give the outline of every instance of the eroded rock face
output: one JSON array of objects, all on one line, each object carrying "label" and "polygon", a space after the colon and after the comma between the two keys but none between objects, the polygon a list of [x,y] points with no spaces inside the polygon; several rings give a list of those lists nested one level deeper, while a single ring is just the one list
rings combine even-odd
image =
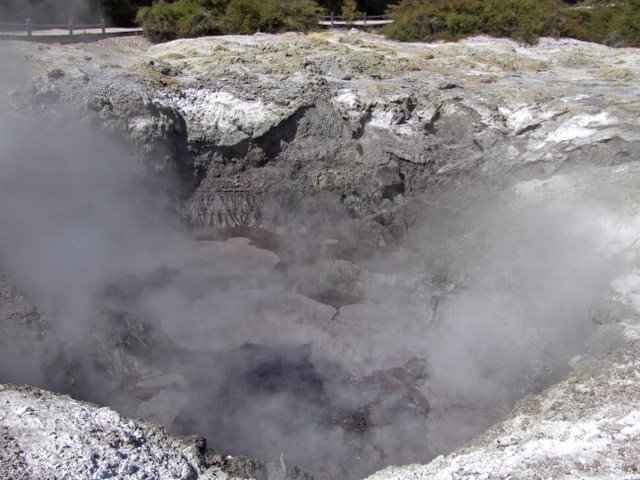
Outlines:
[{"label": "eroded rock face", "polygon": [[[401,45],[370,34],[329,32],[310,35],[288,34],[280,36],[225,37],[184,40],[153,46],[131,39],[108,40],[93,46],[46,46],[38,54],[43,72],[42,82],[59,92],[58,104],[69,100],[86,106],[86,116],[132,138],[148,169],[181,176],[185,217],[196,226],[255,226],[282,227],[291,223],[291,217],[307,215],[308,209],[293,199],[327,191],[332,202],[360,217],[403,206],[407,198],[439,182],[480,175],[501,175],[514,169],[534,173],[550,173],[566,162],[598,160],[605,154],[611,163],[633,158],[638,152],[635,104],[637,61],[633,50],[543,39],[537,46],[522,46],[508,40],[472,39],[457,44]],[[405,232],[373,241],[391,243]],[[47,75],[49,63],[65,75]],[[612,101],[613,97],[629,99],[622,102]]]}]

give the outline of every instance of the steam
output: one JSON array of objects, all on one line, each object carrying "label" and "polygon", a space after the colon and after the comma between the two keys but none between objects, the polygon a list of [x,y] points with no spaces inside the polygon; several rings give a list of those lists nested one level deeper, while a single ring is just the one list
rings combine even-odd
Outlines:
[{"label": "steam", "polygon": [[[51,375],[44,368],[56,369],[52,348],[64,351],[71,362],[90,357],[91,346],[86,343],[87,322],[100,310],[100,292],[106,283],[127,273],[144,272],[156,264],[158,256],[175,235],[169,223],[157,205],[161,202],[145,193],[145,185],[140,182],[131,153],[124,145],[82,126],[54,125],[50,121],[20,120],[13,118],[10,125],[6,119],[0,122],[0,270],[21,288],[44,317],[51,321],[48,342],[29,349],[28,358],[31,363],[28,374],[21,378],[10,375],[11,380],[21,382],[40,378],[37,384],[57,388],[65,388],[51,383]],[[10,369],[9,365],[22,365],[22,372],[26,369],[25,352],[17,349],[15,359],[4,358],[2,371]],[[96,400],[108,397],[108,391],[92,392],[93,387],[85,386],[86,397]],[[86,379],[98,377],[89,363]]]},{"label": "steam", "polygon": [[42,23],[65,23],[70,20],[78,21],[95,20],[99,18],[100,8],[99,2],[95,0],[4,0],[0,5],[0,21],[5,22],[24,22],[26,18],[31,18],[33,22]]},{"label": "steam", "polygon": [[[387,463],[423,461],[451,448],[494,421],[521,396],[541,388],[563,372],[569,358],[578,353],[591,328],[587,312],[590,303],[606,286],[617,264],[597,244],[598,231],[582,224],[581,209],[589,206],[587,199],[569,195],[556,202],[537,202],[508,189],[469,184],[464,191],[433,191],[420,206],[416,223],[395,259],[373,257],[358,266],[343,260],[362,284],[362,304],[335,309],[299,293],[318,294],[335,277],[309,274],[334,267],[333,258],[321,249],[310,253],[303,238],[290,249],[305,252],[305,265],[281,273],[278,256],[239,240],[194,242],[166,210],[163,195],[147,183],[127,142],[85,126],[19,117],[4,109],[0,125],[0,271],[15,281],[53,325],[45,344],[32,352],[37,360],[62,364],[24,363],[20,353],[4,350],[0,381],[18,378],[42,383],[44,368],[72,368],[47,352],[62,345],[72,359],[83,364],[75,391],[98,402],[109,402],[129,414],[147,416],[180,432],[204,434],[217,449],[280,459],[320,472],[319,478],[354,478]],[[6,86],[21,77],[19,56],[2,53],[14,66],[3,80]],[[358,239],[356,226],[343,235]]]},{"label": "steam", "polygon": [[[606,289],[619,264],[615,256],[603,250],[600,241],[601,236],[595,225],[582,229],[582,209],[589,210],[589,200],[569,195],[541,203],[506,190],[493,199],[479,199],[474,195],[457,204],[457,234],[448,238],[446,247],[429,255],[449,263],[451,269],[439,283],[437,295],[442,297],[434,325],[429,332],[428,359],[433,371],[432,386],[438,397],[447,399],[451,404],[489,410],[500,407],[506,412],[516,399],[545,386],[565,373],[569,360],[580,351],[593,328],[588,312],[591,305]],[[439,228],[437,224],[425,227],[413,240],[421,244],[442,241],[442,234],[430,235],[430,230]],[[448,220],[451,226],[451,205],[458,203],[448,194],[443,197],[450,202]]]}]

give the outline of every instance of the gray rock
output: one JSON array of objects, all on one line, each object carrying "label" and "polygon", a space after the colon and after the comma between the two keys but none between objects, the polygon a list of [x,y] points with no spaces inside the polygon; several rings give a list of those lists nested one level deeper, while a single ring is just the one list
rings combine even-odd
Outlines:
[{"label": "gray rock", "polygon": [[47,77],[51,80],[56,80],[61,78],[65,76],[65,72],[58,68],[56,68],[51,70],[47,73]]},{"label": "gray rock", "polygon": [[38,310],[26,297],[7,276],[0,274],[0,342],[7,345],[24,342],[32,342],[41,340],[49,325],[48,320],[42,316]]},{"label": "gray rock", "polygon": [[130,420],[105,407],[100,407],[34,388],[3,385],[0,391],[0,423],[3,433],[0,439],[1,472],[4,478],[44,478],[64,476],[81,479],[113,477],[142,478],[215,479],[248,478],[261,478],[257,468],[246,469],[227,474],[223,471],[230,462],[214,461],[212,452],[208,452],[202,439],[173,437],[162,428],[140,421]]}]

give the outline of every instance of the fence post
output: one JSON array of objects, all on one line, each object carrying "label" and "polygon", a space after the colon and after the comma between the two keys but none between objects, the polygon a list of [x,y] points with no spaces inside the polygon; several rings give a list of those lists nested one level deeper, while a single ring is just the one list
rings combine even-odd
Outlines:
[{"label": "fence post", "polygon": [[363,14],[363,24],[366,25],[367,23],[367,14],[365,11]]},{"label": "fence post", "polygon": [[69,33],[70,36],[73,36],[74,32],[73,31],[73,22],[70,18],[68,25]]},{"label": "fence post", "polygon": [[334,12],[332,11],[330,16],[331,26],[335,25],[334,24],[335,17],[334,16]]},{"label": "fence post", "polygon": [[102,34],[105,34],[106,32],[106,26],[105,19],[103,18],[101,18],[101,26]]},{"label": "fence post", "polygon": [[28,18],[26,20],[26,26],[27,36],[30,37],[32,36],[32,27],[31,20],[32,19]]}]

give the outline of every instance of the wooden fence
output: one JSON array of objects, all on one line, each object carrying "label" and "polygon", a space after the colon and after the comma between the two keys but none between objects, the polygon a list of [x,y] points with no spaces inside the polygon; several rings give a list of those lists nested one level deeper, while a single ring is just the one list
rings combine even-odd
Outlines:
[{"label": "wooden fence", "polygon": [[341,16],[336,16],[332,11],[331,13],[318,23],[322,26],[327,26],[331,27],[336,26],[381,26],[394,22],[386,16],[382,15],[376,16],[370,16],[365,13],[363,13],[361,17],[353,19],[347,19]]},{"label": "wooden fence", "polygon": [[34,24],[28,17],[24,23],[0,23],[0,31],[11,33],[25,33],[29,37],[33,36],[34,31],[38,31],[56,29],[66,29],[71,37],[76,31],[94,29],[100,29],[102,34],[106,34],[106,23],[104,19],[101,19],[100,23],[94,24],[74,24],[71,20],[66,24]]},{"label": "wooden fence", "polygon": [[105,20],[101,19],[100,23],[90,24],[75,24],[72,20],[65,24],[37,24],[32,22],[31,19],[27,19],[22,23],[6,23],[0,22],[0,38],[45,41],[59,41],[64,42],[83,41],[91,38],[96,39],[112,36],[133,35],[143,32],[141,28],[129,28],[107,27]]},{"label": "wooden fence", "polygon": [[[143,32],[141,28],[121,28],[107,27],[105,20],[101,19],[100,23],[90,24],[76,24],[70,21],[66,24],[35,24],[29,18],[22,23],[6,23],[0,22],[0,38],[11,39],[34,39],[40,41],[81,41],[87,39],[87,37],[100,38],[108,36],[133,35]],[[325,27],[374,27],[381,26],[394,22],[385,16],[369,16],[365,13],[357,19],[347,19],[341,16],[337,16],[332,13],[319,21],[319,25]]]}]

